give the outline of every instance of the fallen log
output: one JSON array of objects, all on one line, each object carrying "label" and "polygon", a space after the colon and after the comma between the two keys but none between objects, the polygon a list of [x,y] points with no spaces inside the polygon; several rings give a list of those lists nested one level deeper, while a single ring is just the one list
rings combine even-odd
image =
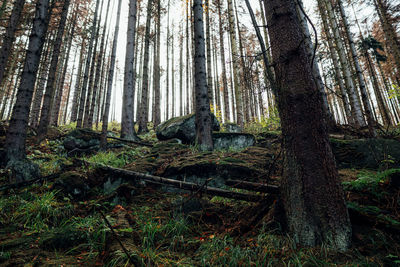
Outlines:
[{"label": "fallen log", "polygon": [[102,170],[108,172],[125,177],[152,182],[160,183],[164,185],[170,186],[181,189],[186,190],[205,193],[213,196],[217,196],[239,200],[242,200],[250,202],[258,202],[265,198],[261,195],[250,194],[235,192],[223,189],[201,185],[189,182],[186,182],[167,178],[126,170],[105,165],[101,164],[82,161],[87,164],[93,165],[97,168]]},{"label": "fallen log", "polygon": [[225,184],[234,188],[243,189],[251,191],[261,192],[266,193],[275,194],[279,194],[279,187],[274,185],[270,185],[266,184],[249,182],[245,181],[235,180],[228,180],[224,182],[226,183]]}]

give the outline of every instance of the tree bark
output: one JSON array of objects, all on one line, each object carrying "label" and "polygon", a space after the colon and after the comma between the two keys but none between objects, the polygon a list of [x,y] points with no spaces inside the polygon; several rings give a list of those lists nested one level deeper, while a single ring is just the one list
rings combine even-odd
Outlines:
[{"label": "tree bark", "polygon": [[210,106],[210,101],[208,96],[205,55],[205,43],[204,34],[203,13],[202,0],[194,0],[193,4],[194,22],[194,32],[195,54],[195,81],[196,103],[196,140],[200,150],[204,151],[213,149],[212,128],[212,124]]},{"label": "tree bark", "polygon": [[149,83],[150,85],[149,76],[149,61],[150,39],[151,15],[153,0],[148,0],[147,9],[146,27],[145,34],[145,45],[144,49],[143,68],[142,86],[141,103],[139,111],[139,116],[138,121],[139,127],[138,132],[141,133],[148,132],[148,126],[147,128],[149,107],[148,103],[149,93]]},{"label": "tree bark", "polygon": [[50,121],[50,113],[55,91],[55,84],[57,71],[57,67],[59,60],[60,50],[64,33],[68,11],[70,3],[70,0],[65,0],[62,10],[56,38],[53,49],[52,59],[50,65],[50,71],[48,76],[46,88],[43,101],[43,105],[41,111],[41,115],[39,124],[38,129],[38,140],[41,140],[47,133],[47,129],[49,125]]},{"label": "tree bark", "polygon": [[322,113],[322,105],[319,91],[313,79],[310,59],[307,55],[307,48],[303,38],[300,20],[297,15],[295,3],[290,0],[270,0],[266,2],[267,8],[267,17],[271,42],[272,53],[278,87],[278,107],[282,123],[284,158],[284,170],[281,189],[283,202],[289,230],[295,242],[307,246],[315,246],[323,243],[340,250],[346,250],[351,244],[351,225],[333,154],[330,147]]},{"label": "tree bark", "polygon": [[130,0],[129,5],[129,13],[128,24],[127,37],[126,54],[125,61],[124,84],[123,95],[122,112],[121,133],[121,137],[130,140],[138,140],[134,127],[134,113],[133,106],[134,102],[135,84],[135,80],[134,65],[135,61],[134,54],[135,49],[136,17],[136,0]]},{"label": "tree bark", "polygon": [[31,34],[29,38],[29,44],[19,87],[17,95],[17,99],[13,111],[5,141],[6,152],[7,161],[14,160],[21,160],[25,158],[25,147],[26,137],[30,108],[40,59],[44,43],[49,22],[49,0],[39,0],[36,5],[35,17],[33,21],[33,25]]},{"label": "tree bark", "polygon": [[11,54],[11,49],[15,39],[15,33],[21,17],[22,11],[26,0],[16,0],[13,7],[12,11],[7,28],[3,37],[3,41],[1,45],[0,54],[0,81],[4,80],[3,79],[7,63]]}]

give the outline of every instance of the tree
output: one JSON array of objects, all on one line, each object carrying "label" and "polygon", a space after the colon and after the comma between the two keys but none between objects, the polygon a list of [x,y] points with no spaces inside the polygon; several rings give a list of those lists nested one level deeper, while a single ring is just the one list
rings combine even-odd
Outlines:
[{"label": "tree", "polygon": [[134,56],[135,46],[135,36],[136,28],[135,30],[136,20],[136,0],[130,0],[129,5],[129,13],[127,35],[126,55],[125,60],[124,86],[123,91],[122,115],[121,128],[121,137],[126,139],[133,140],[138,140],[134,127],[134,113],[133,109],[135,86],[134,64],[135,60]]},{"label": "tree", "polygon": [[197,143],[202,151],[213,149],[212,128],[212,124],[210,106],[210,100],[208,95],[206,69],[205,46],[202,1],[200,0],[194,0],[193,4],[194,20],[194,32],[195,54],[194,62],[195,66],[195,79],[196,113],[196,137]]},{"label": "tree", "polygon": [[152,6],[153,0],[148,0],[146,25],[145,38],[144,56],[143,63],[143,69],[142,86],[141,103],[139,113],[139,117],[138,121],[139,125],[139,133],[148,132],[147,124],[148,122],[148,116],[149,108],[148,101],[149,95],[148,91],[149,87],[149,61],[150,39],[151,15]]},{"label": "tree", "polygon": [[[32,30],[29,39],[29,43],[20,83],[17,94],[17,99],[13,111],[6,137],[5,147],[6,149],[6,162],[25,160],[25,146],[28,122],[31,103],[41,55],[49,22],[49,0],[39,0],[36,4],[35,19],[34,17]],[[18,178],[26,179],[30,177],[20,177]]]},{"label": "tree", "polygon": [[62,10],[56,38],[53,49],[52,57],[50,65],[50,71],[48,75],[47,83],[43,101],[43,104],[41,112],[41,116],[38,129],[38,140],[41,140],[45,135],[50,122],[50,113],[53,100],[55,92],[55,86],[57,71],[57,67],[59,60],[60,50],[64,33],[68,11],[70,3],[70,0],[65,0],[63,6]]},{"label": "tree", "polygon": [[104,148],[107,142],[107,133],[109,116],[110,110],[111,96],[113,79],[114,79],[115,66],[117,47],[119,32],[119,27],[121,10],[122,0],[119,0],[118,4],[117,15],[117,20],[115,24],[114,37],[112,46],[112,50],[110,66],[107,80],[107,84],[104,113],[103,114],[103,120],[101,140],[101,147]]},{"label": "tree", "polygon": [[[18,0],[14,2],[13,10],[11,14],[7,28],[5,33],[0,51],[0,81],[2,81],[4,76],[5,69],[11,53],[12,44],[14,43],[15,35],[16,30],[21,17],[22,11],[26,0]],[[3,5],[7,2],[4,0]]]},{"label": "tree", "polygon": [[294,1],[288,0],[271,0],[264,2],[267,6],[267,16],[273,59],[276,65],[274,67],[277,79],[277,99],[282,125],[284,156],[284,170],[281,188],[281,193],[289,230],[296,242],[306,246],[313,246],[325,243],[340,250],[345,250],[349,247],[351,240],[351,226],[333,155],[328,140],[326,128],[322,114],[322,101],[316,85],[313,80],[312,63],[307,54],[307,48],[303,38],[300,21],[297,15]]}]

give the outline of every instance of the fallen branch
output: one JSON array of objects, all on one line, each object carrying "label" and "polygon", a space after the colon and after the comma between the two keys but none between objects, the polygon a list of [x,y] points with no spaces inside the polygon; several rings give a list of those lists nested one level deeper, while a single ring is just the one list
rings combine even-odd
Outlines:
[{"label": "fallen branch", "polygon": [[[129,140],[121,138],[109,136],[107,134],[107,138],[110,139],[112,139],[117,140],[123,142],[135,144],[149,147],[153,147],[153,145],[148,143],[141,142],[132,140]],[[87,130],[85,129],[79,129],[82,131],[87,133],[94,134],[100,136],[101,136],[101,133],[96,132]]]},{"label": "fallen branch", "polygon": [[171,179],[132,171],[116,168],[110,166],[82,161],[82,162],[90,164],[95,166],[100,169],[108,172],[112,172],[113,174],[135,179],[140,180],[144,180],[150,182],[154,182],[163,184],[168,186],[172,186],[177,188],[191,191],[195,191],[202,192],[206,194],[239,200],[242,200],[252,202],[258,202],[262,200],[263,196],[259,195],[242,193],[235,192],[218,188],[212,187],[203,186],[198,184]]},{"label": "fallen branch", "polygon": [[16,188],[20,189],[27,186],[31,185],[38,182],[46,181],[50,181],[55,179],[65,172],[65,170],[62,170],[62,171],[46,176],[33,179],[16,183],[10,184],[0,187],[0,191],[5,191],[9,189],[13,189]]},{"label": "fallen branch", "polygon": [[114,236],[123,250],[125,254],[128,258],[132,265],[133,264],[135,266],[140,266],[140,261],[134,257],[131,256],[131,255],[125,247],[116,233],[113,228],[109,221],[101,210],[98,210],[104,220]]},{"label": "fallen branch", "polygon": [[235,188],[242,189],[259,192],[274,194],[279,194],[279,187],[274,185],[270,185],[266,184],[249,182],[245,181],[235,180],[228,180],[224,183],[227,185]]}]

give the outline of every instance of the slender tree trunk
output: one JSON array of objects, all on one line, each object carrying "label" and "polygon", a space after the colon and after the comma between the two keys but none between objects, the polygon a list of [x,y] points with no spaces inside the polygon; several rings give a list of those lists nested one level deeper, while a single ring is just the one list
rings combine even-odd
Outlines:
[{"label": "slender tree trunk", "polygon": [[49,22],[49,0],[38,0],[36,6],[35,17],[33,21],[33,26],[31,34],[29,38],[29,43],[24,66],[18,91],[16,103],[14,107],[7,134],[5,144],[7,156],[7,161],[17,160],[21,160],[25,158],[25,145],[30,108],[41,55]]},{"label": "slender tree trunk", "polygon": [[[345,87],[347,88],[351,107],[352,116],[356,127],[364,126],[365,124],[364,118],[362,113],[362,109],[351,75],[351,71],[348,62],[346,58],[345,49],[339,33],[339,29],[333,14],[332,6],[325,0],[318,0],[318,5],[321,16],[325,18],[329,18],[330,23],[326,23],[332,26],[333,35],[335,43],[335,47],[337,50],[338,55],[344,77],[345,83]],[[327,17],[325,14],[325,8],[326,9]]]},{"label": "slender tree trunk", "polygon": [[212,124],[210,107],[210,103],[208,95],[207,82],[206,69],[205,46],[202,1],[200,0],[194,0],[193,3],[194,25],[195,61],[195,80],[196,102],[196,140],[200,150],[204,151],[213,149],[212,128]]},{"label": "slender tree trunk", "polygon": [[[342,0],[337,0],[337,1],[344,26],[345,32],[349,43],[350,49],[351,54],[357,75],[357,77],[360,88],[361,95],[364,107],[365,114],[367,118],[368,126],[369,131],[371,136],[376,137],[376,132],[374,128],[375,122],[372,116],[371,106],[369,104],[367,89],[365,83],[365,79],[364,81],[363,74],[359,62],[355,46],[350,28],[345,11],[343,7]],[[328,7],[331,3],[327,3]]]},{"label": "slender tree trunk", "polygon": [[154,124],[154,127],[156,127],[160,124],[161,120],[161,108],[160,93],[161,95],[160,88],[160,56],[161,34],[161,1],[157,0],[157,12],[156,33],[157,31],[156,38],[157,38],[155,50],[154,74],[154,81],[153,85],[154,89],[154,116],[153,120]]},{"label": "slender tree trunk", "polygon": [[41,116],[38,128],[38,140],[42,140],[47,133],[47,129],[49,125],[50,119],[50,111],[55,91],[55,84],[57,71],[57,67],[59,60],[60,50],[64,33],[68,11],[70,3],[70,0],[65,0],[62,10],[59,24],[56,39],[54,45],[51,63],[50,64],[50,71],[48,76],[46,88],[43,101],[43,105],[41,111]]},{"label": "slender tree trunk", "polygon": [[122,0],[118,0],[117,21],[115,25],[114,36],[112,47],[111,59],[108,77],[107,82],[107,91],[105,99],[105,106],[103,114],[103,119],[102,129],[101,142],[100,146],[104,149],[107,143],[107,134],[109,117],[110,109],[111,97],[112,89],[112,85],[114,77],[117,48],[118,39],[119,33],[119,27],[121,12]]},{"label": "slender tree trunk", "polygon": [[234,19],[235,21],[233,10],[232,0],[227,0],[228,4],[229,22],[231,45],[233,64],[233,69],[234,89],[236,101],[236,107],[237,123],[242,127],[244,126],[243,107],[243,103],[242,92],[240,82],[240,65],[237,58],[239,55],[237,47],[236,33]]},{"label": "slender tree trunk", "polygon": [[226,64],[225,54],[224,39],[224,34],[222,21],[221,6],[222,5],[221,0],[218,0],[217,7],[218,11],[219,25],[220,47],[221,60],[222,72],[223,95],[224,99],[224,117],[226,122],[230,121],[230,115],[229,96],[227,79]]},{"label": "slender tree trunk", "polygon": [[[3,79],[7,63],[11,54],[11,49],[15,39],[15,33],[21,17],[22,11],[26,0],[16,0],[14,3],[13,8],[3,39],[0,50],[0,81],[4,80]],[[3,4],[6,2],[5,0]]]},{"label": "slender tree trunk", "polygon": [[77,118],[78,111],[79,105],[80,95],[81,89],[80,91],[81,86],[82,76],[82,70],[84,66],[85,55],[86,47],[86,43],[85,39],[83,39],[80,51],[80,55],[79,64],[76,81],[75,84],[75,89],[73,97],[71,112],[71,122],[76,122]]},{"label": "slender tree trunk", "polygon": [[94,40],[96,35],[97,20],[99,5],[100,0],[97,0],[96,4],[96,8],[93,20],[92,28],[91,30],[91,34],[87,55],[86,57],[85,70],[83,78],[83,83],[80,91],[80,95],[79,108],[77,116],[77,128],[82,128],[83,124],[83,119],[85,110],[86,96],[88,90],[87,89],[89,77],[89,72],[91,65],[91,57],[93,49]]},{"label": "slender tree trunk", "polygon": [[142,89],[141,100],[141,104],[139,112],[139,117],[138,121],[139,127],[138,132],[141,133],[148,132],[148,128],[147,128],[149,108],[148,102],[149,96],[149,83],[150,85],[149,76],[149,61],[150,39],[151,16],[153,0],[148,0],[147,9],[146,29],[145,36],[145,43],[143,65]]},{"label": "slender tree trunk", "polygon": [[135,36],[136,28],[135,30],[136,20],[136,0],[130,0],[129,5],[129,16],[128,20],[127,41],[125,63],[124,83],[123,96],[122,112],[121,133],[121,137],[130,140],[138,140],[134,127],[134,113],[133,106],[134,102],[135,84],[135,76],[134,67],[135,61],[134,57],[135,45]]},{"label": "slender tree trunk", "polygon": [[[212,88],[213,88],[212,84],[212,80],[211,59],[211,52],[210,23],[210,13],[209,0],[205,0],[205,6],[206,26],[206,36],[207,66],[207,71],[208,93],[210,99],[211,105],[213,102],[214,97]],[[214,107],[214,113],[216,113],[216,107]]]},{"label": "slender tree trunk", "polygon": [[307,246],[315,246],[323,243],[340,250],[345,250],[351,245],[351,225],[333,154],[330,147],[322,113],[322,105],[317,86],[313,80],[313,76],[310,59],[307,55],[307,46],[302,40],[303,36],[300,22],[296,12],[296,7],[294,1],[288,0],[270,0],[266,2],[267,8],[267,14],[273,59],[276,64],[275,70],[278,86],[278,106],[282,122],[283,144],[285,155],[281,192],[289,230],[295,242]]}]

